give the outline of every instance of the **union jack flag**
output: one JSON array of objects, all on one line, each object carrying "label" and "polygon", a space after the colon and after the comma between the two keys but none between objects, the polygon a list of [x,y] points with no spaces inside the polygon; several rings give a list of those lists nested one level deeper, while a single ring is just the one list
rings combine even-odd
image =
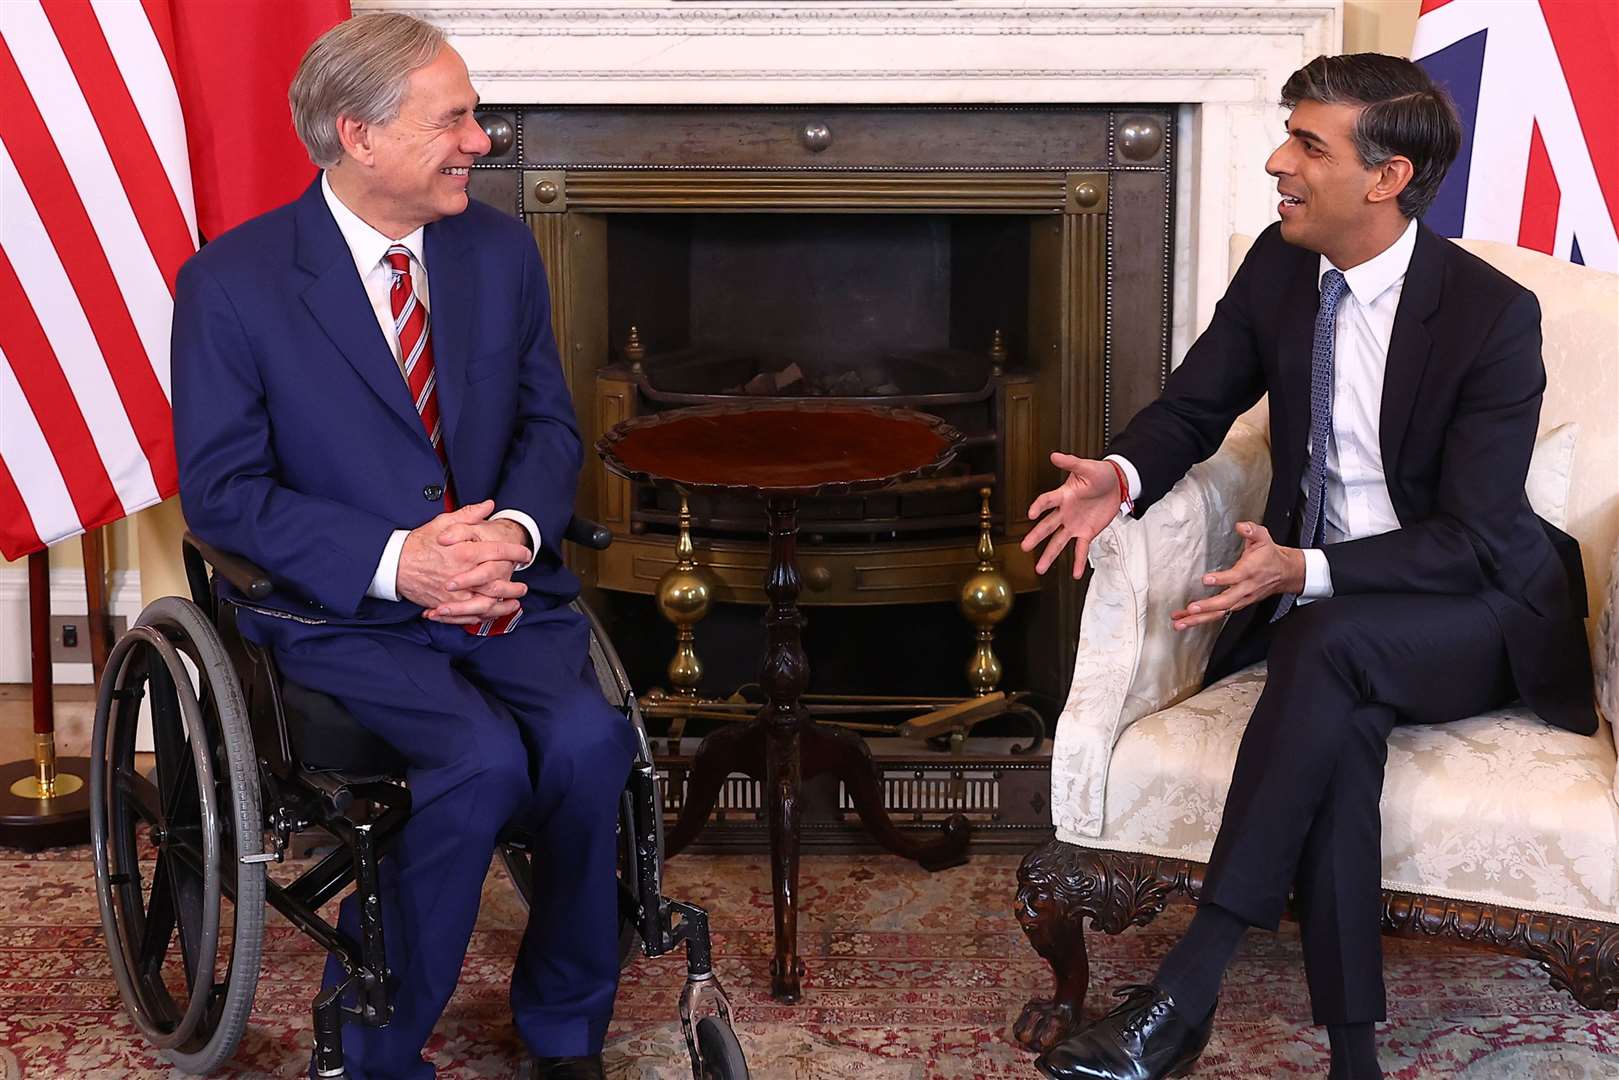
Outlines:
[{"label": "union jack flag", "polygon": [[1508,242],[1609,271],[1619,270],[1619,117],[1619,7],[1603,0],[1423,0],[1411,56],[1454,97],[1465,130],[1461,150],[1424,222],[1440,234]]}]

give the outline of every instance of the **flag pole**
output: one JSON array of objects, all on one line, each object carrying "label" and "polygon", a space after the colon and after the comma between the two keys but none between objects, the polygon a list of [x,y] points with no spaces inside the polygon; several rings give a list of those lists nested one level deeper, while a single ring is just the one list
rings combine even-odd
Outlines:
[{"label": "flag pole", "polygon": [[[56,758],[50,646],[50,609],[48,552],[39,550],[28,557],[33,723],[33,759],[0,764],[0,844],[29,850],[87,843],[89,838],[88,758]],[[85,565],[86,575],[103,573],[100,566]]]}]

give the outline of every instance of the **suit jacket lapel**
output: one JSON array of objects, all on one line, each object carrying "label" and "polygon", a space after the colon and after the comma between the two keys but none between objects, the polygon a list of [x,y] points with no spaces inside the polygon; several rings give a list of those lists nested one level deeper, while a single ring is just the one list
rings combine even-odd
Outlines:
[{"label": "suit jacket lapel", "polygon": [[464,395],[477,283],[474,279],[472,254],[461,223],[454,218],[446,218],[428,225],[425,230],[424,253],[429,278],[430,320],[439,405],[442,418],[446,451],[454,465],[453,449]]},{"label": "suit jacket lapel", "polygon": [[1314,324],[1320,301],[1316,271],[1319,257],[1306,252],[1307,257],[1289,285],[1282,306],[1278,359],[1280,401],[1272,404],[1272,434],[1281,450],[1277,458],[1277,467],[1285,472],[1276,479],[1291,482],[1289,490],[1296,491],[1302,482],[1309,441],[1310,391]]},{"label": "suit jacket lapel", "polygon": [[1421,224],[1402,290],[1387,355],[1380,415],[1380,440],[1385,478],[1397,513],[1405,499],[1395,479],[1398,475],[1397,464],[1433,344],[1426,322],[1439,307],[1443,278],[1443,241]]},{"label": "suit jacket lapel", "polygon": [[425,437],[406,384],[373,312],[349,249],[327,207],[317,179],[298,201],[296,212],[296,262],[314,277],[301,295],[306,306],[344,357],[390,410],[418,436]]}]

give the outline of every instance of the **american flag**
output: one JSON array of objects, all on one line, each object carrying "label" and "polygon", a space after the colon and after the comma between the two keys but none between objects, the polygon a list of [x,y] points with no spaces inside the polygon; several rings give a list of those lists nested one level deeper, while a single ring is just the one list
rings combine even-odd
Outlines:
[{"label": "american flag", "polygon": [[200,239],[292,198],[314,174],[291,129],[285,91],[304,47],[349,12],[347,0],[202,2],[179,0],[0,0],[0,401],[0,553],[10,560],[154,504],[178,490],[170,406],[168,349],[175,277]]},{"label": "american flag", "polygon": [[1423,0],[1411,56],[1453,95],[1464,126],[1462,149],[1424,222],[1440,234],[1508,242],[1609,271],[1619,270],[1619,119],[1619,5],[1602,0]]}]

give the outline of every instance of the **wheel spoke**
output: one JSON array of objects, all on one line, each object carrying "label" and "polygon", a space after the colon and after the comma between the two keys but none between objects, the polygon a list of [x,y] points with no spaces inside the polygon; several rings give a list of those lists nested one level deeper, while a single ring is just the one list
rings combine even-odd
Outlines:
[{"label": "wheel spoke", "polygon": [[[200,957],[200,939],[202,930],[204,895],[203,882],[183,860],[170,856],[168,865],[173,884],[176,912],[188,991],[194,995],[199,978],[212,982],[212,957]],[[198,965],[205,959],[211,967],[205,972],[199,971]]]},{"label": "wheel spoke", "polygon": [[195,761],[188,749],[183,748],[183,758],[176,768],[170,770],[170,787],[162,787],[162,770],[160,770],[160,788],[163,819],[171,828],[179,824],[194,824],[198,818],[199,800]]},{"label": "wheel spoke", "polygon": [[160,658],[154,657],[150,660],[148,675],[151,691],[152,724],[157,770],[157,786],[163,794],[162,805],[168,805],[170,793],[176,788],[175,774],[189,759],[182,718],[177,697],[177,691],[166,665]]},{"label": "wheel spoke", "polygon": [[161,970],[174,929],[176,915],[171,877],[168,867],[173,857],[165,853],[160,853],[154,870],[152,891],[145,915],[144,930],[139,940],[137,960],[137,971],[140,977],[156,985],[161,985]]},{"label": "wheel spoke", "polygon": [[153,826],[162,826],[163,820],[158,791],[151,781],[125,768],[119,768],[115,776],[117,792],[126,797],[128,803],[142,820]]}]

